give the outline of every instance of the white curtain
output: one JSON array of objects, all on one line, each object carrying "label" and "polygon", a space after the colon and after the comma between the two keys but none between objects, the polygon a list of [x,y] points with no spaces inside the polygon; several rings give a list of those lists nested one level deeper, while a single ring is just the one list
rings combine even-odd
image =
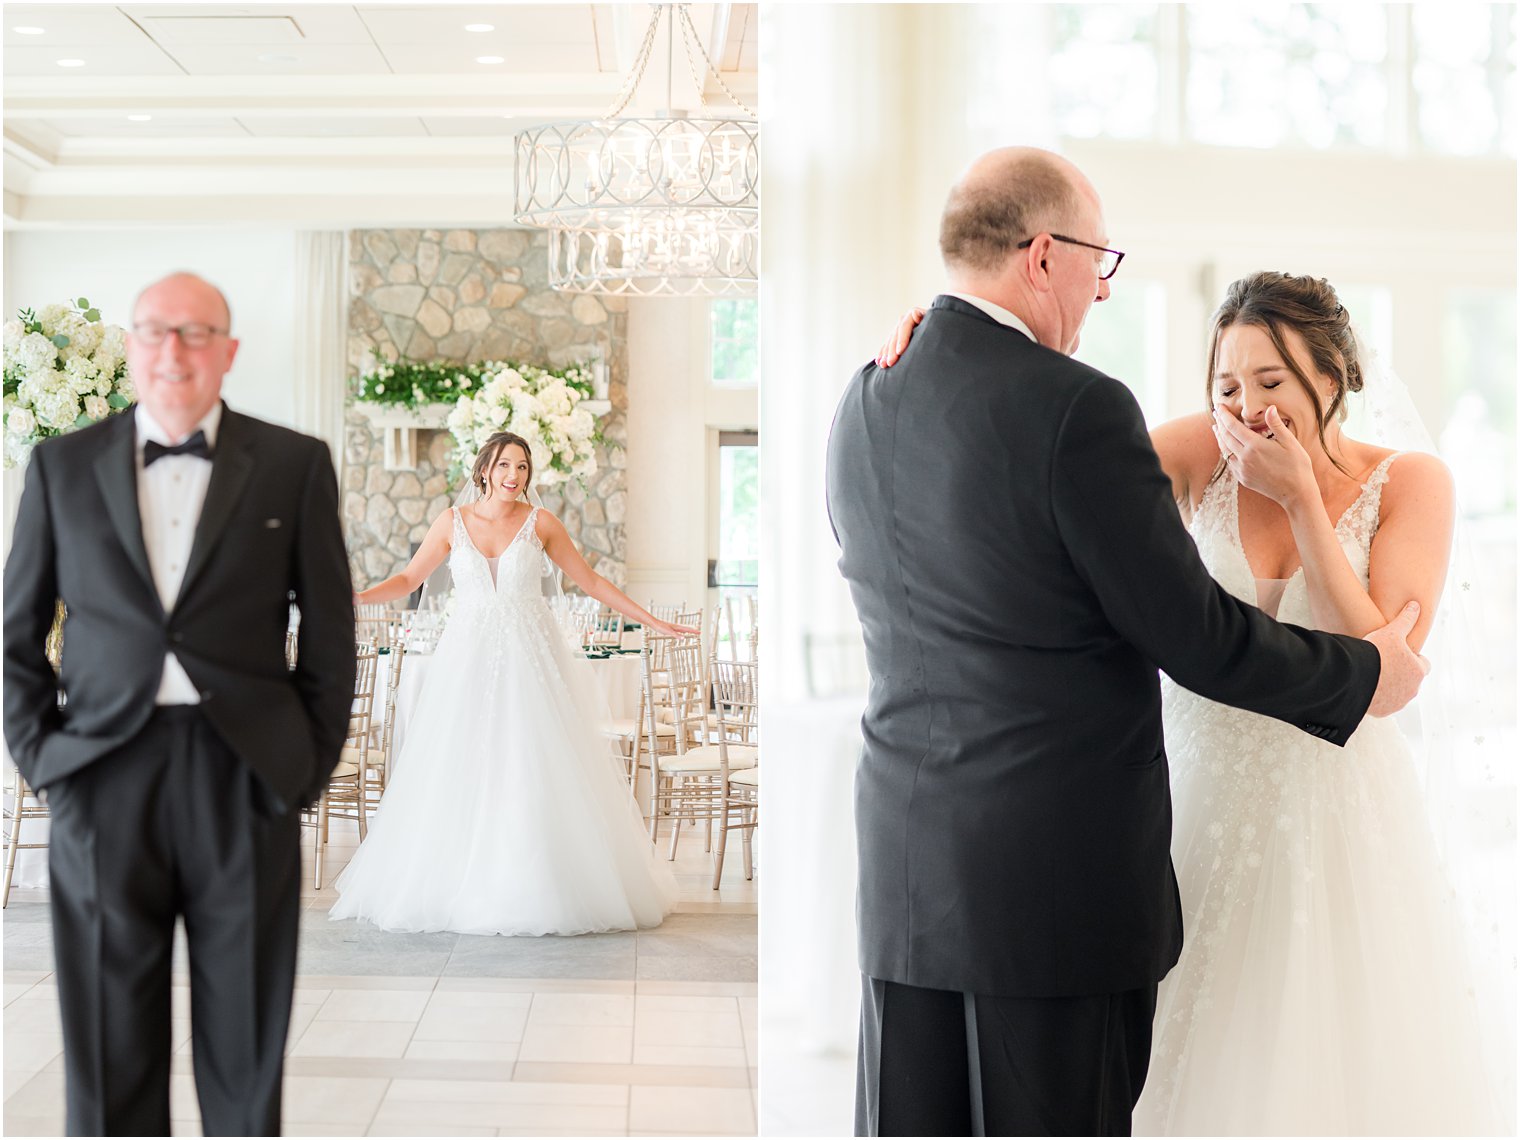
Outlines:
[{"label": "white curtain", "polygon": [[870,357],[907,306],[926,303],[943,285],[937,245],[938,218],[950,183],[974,156],[996,145],[1051,143],[1038,85],[1042,17],[1002,6],[772,5],[762,10],[761,47],[763,166],[762,381],[762,555],[765,568],[766,686],[767,800],[786,807],[768,815],[762,934],[766,1072],[811,1075],[784,1096],[767,1098],[763,1126],[768,1134],[847,1134],[859,984],[855,955],[852,787],[865,685],[858,630],[824,505],[825,449],[833,411],[848,378]]},{"label": "white curtain", "polygon": [[295,427],[327,441],[337,470],[341,473],[344,450],[344,418],[346,347],[345,235],[338,231],[296,231],[295,238],[293,317],[295,377]]}]

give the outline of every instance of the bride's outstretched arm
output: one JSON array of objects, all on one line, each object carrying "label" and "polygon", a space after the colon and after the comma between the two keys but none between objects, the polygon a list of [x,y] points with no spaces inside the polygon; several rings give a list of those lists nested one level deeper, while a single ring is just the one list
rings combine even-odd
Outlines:
[{"label": "bride's outstretched arm", "polygon": [[1318,628],[1360,637],[1387,624],[1411,599],[1420,602],[1421,614],[1407,642],[1418,653],[1435,618],[1449,560],[1455,517],[1454,489],[1450,473],[1438,457],[1409,452],[1396,459],[1382,493],[1379,525],[1370,549],[1369,586],[1364,588],[1340,544],[1314,476],[1309,456],[1272,408],[1266,418],[1275,438],[1258,437],[1227,411],[1220,421],[1221,443],[1232,456],[1230,467],[1244,485],[1275,500],[1286,512],[1303,567],[1312,615]]},{"label": "bride's outstretched arm", "polygon": [[416,591],[448,555],[452,530],[452,511],[444,511],[435,519],[411,561],[402,571],[365,590],[354,595],[355,604],[381,603],[404,597]]},{"label": "bride's outstretched arm", "polygon": [[577,549],[560,520],[546,509],[540,509],[537,520],[537,533],[546,553],[585,594],[607,605],[633,620],[668,634],[701,632],[693,627],[675,625],[656,618],[599,574],[594,571]]}]

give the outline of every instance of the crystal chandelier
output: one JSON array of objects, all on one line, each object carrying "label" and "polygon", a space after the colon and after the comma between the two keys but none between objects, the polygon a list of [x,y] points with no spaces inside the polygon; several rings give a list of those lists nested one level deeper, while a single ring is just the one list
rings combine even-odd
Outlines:
[{"label": "crystal chandelier", "polygon": [[[617,100],[602,119],[548,123],[516,135],[515,219],[549,231],[549,281],[554,289],[567,292],[643,296],[753,296],[757,290],[759,241],[759,131],[753,115],[725,85],[702,45],[685,4],[656,4],[633,70]],[[673,109],[654,117],[618,117],[633,95],[648,63],[661,17],[672,8],[666,43],[673,48],[673,27],[679,18],[687,55],[704,109],[707,103],[692,51],[693,45],[728,96],[748,119],[691,118]],[[667,64],[667,108],[670,103],[670,68]]]}]

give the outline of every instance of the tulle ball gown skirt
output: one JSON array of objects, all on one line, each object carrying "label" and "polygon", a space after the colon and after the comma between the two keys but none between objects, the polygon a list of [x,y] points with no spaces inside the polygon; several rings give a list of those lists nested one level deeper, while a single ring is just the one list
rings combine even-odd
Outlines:
[{"label": "tulle ball gown skirt", "polygon": [[1500,1120],[1481,1057],[1474,989],[1456,906],[1441,873],[1407,746],[1391,721],[1366,721],[1343,750],[1265,718],[1211,704],[1168,684],[1166,732],[1172,759],[1175,816],[1173,852],[1182,898],[1186,941],[1181,959],[1160,987],[1151,1070],[1135,1118],[1136,1134],[1223,1135],[1477,1135],[1497,1132]]},{"label": "tulle ball gown skirt", "polygon": [[460,606],[440,639],[392,776],[366,838],[336,884],[340,897],[329,917],[367,919],[385,930],[517,935],[576,934],[656,926],[674,906],[678,890],[668,866],[654,851],[624,776],[600,731],[607,715],[589,665],[571,651],[542,599]]}]

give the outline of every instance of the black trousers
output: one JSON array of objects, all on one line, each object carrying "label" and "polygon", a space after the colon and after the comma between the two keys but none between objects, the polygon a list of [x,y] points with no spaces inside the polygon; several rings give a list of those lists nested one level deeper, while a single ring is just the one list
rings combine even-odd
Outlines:
[{"label": "black trousers", "polygon": [[917,1136],[1129,1135],[1132,1109],[1139,1097],[1148,1066],[1156,986],[1110,995],[1051,998],[1014,998],[925,989],[864,976],[856,1108],[857,1136]]},{"label": "black trousers", "polygon": [[135,739],[47,790],[52,819],[49,856],[51,909],[65,1054],[67,1125],[69,1135],[169,1135],[172,949],[176,918],[184,919],[190,960],[193,1064],[205,1135],[279,1135],[283,1055],[292,1001],[299,913],[299,818],[295,810],[277,813],[271,797],[246,765],[232,754],[193,705],[159,709]]}]

